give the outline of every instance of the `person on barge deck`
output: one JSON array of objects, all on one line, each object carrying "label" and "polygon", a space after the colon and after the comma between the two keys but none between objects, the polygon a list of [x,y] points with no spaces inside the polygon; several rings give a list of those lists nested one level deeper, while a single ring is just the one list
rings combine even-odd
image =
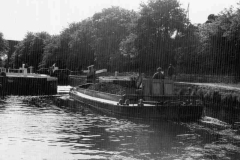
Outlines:
[{"label": "person on barge deck", "polygon": [[95,83],[96,75],[96,69],[95,71],[94,65],[92,65],[88,67],[87,81],[87,83]]},{"label": "person on barge deck", "polygon": [[157,72],[154,74],[152,78],[155,79],[164,79],[164,77],[165,79],[164,74],[161,67],[159,67],[158,69],[157,67]]},{"label": "person on barge deck", "polygon": [[172,80],[175,73],[175,69],[172,65],[171,63],[168,68],[168,77],[171,81]]}]

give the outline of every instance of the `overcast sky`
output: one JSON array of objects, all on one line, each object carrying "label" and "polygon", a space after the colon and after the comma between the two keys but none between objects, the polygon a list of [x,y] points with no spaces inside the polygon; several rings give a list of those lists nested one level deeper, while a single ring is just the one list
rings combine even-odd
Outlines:
[{"label": "overcast sky", "polygon": [[[94,13],[99,12],[104,8],[107,8],[113,6],[119,6],[128,9],[139,10],[139,5],[142,1],[146,3],[149,0],[0,0],[0,30],[4,35],[4,39],[18,40],[22,40],[28,31],[33,32],[47,31],[50,34],[58,34],[72,22],[78,22],[88,17],[91,17]],[[235,7],[239,0],[179,0],[183,8],[187,9],[188,2],[190,5],[190,19],[192,23],[203,23],[206,21],[208,14],[217,14],[225,8],[229,8],[231,5]]]}]

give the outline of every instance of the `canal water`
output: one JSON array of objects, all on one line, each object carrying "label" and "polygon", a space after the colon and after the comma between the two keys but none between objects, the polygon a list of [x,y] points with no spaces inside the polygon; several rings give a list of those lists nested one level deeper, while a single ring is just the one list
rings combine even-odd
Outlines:
[{"label": "canal water", "polygon": [[62,96],[68,101],[67,105],[57,104],[54,97],[23,97],[9,96],[0,102],[0,160],[18,160],[22,159],[31,160],[65,160],[88,159],[132,160],[149,160],[162,159],[166,160],[217,159],[225,160],[234,159],[240,159],[240,131],[236,128],[231,127],[234,122],[229,122],[229,116],[235,117],[235,122],[240,121],[236,115],[232,112],[227,112],[220,110],[214,111],[210,109],[206,110],[206,116],[198,122],[186,122],[182,123],[166,122],[147,122],[106,116],[96,112],[88,110],[72,100],[68,100],[68,95]]}]

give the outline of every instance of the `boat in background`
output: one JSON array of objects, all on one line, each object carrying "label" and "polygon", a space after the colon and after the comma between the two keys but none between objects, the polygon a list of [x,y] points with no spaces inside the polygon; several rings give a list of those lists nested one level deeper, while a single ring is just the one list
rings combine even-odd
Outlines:
[{"label": "boat in background", "polygon": [[97,79],[101,76],[105,75],[106,73],[107,75],[107,69],[93,70],[91,69],[93,69],[93,65],[89,66],[88,65],[88,70],[82,70],[81,74],[80,72],[71,72],[71,74],[69,76],[69,85],[74,86],[76,86],[84,84],[88,82],[93,82],[93,78],[89,78],[89,74],[92,70],[92,74],[94,72],[94,80],[96,80],[95,78],[98,77]]},{"label": "boat in background", "polygon": [[198,96],[184,95],[176,95],[174,92],[174,85],[172,80],[164,80],[150,79],[142,78],[142,89],[133,88],[129,88],[124,95],[120,95],[103,92],[89,89],[94,84],[88,83],[75,87],[70,90],[70,97],[79,102],[87,106],[98,110],[104,113],[121,116],[129,118],[133,118],[151,120],[157,120],[161,119],[168,120],[180,121],[197,120],[202,117],[203,109],[203,105],[200,100]]}]

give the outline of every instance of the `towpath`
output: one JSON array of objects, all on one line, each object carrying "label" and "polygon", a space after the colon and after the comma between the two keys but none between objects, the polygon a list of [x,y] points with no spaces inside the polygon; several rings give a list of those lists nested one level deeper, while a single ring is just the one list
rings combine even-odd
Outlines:
[{"label": "towpath", "polygon": [[232,91],[236,91],[240,92],[240,84],[231,84],[215,83],[197,83],[183,82],[179,82],[177,83],[184,84],[188,84],[192,85],[205,86],[215,88],[219,88]]}]

